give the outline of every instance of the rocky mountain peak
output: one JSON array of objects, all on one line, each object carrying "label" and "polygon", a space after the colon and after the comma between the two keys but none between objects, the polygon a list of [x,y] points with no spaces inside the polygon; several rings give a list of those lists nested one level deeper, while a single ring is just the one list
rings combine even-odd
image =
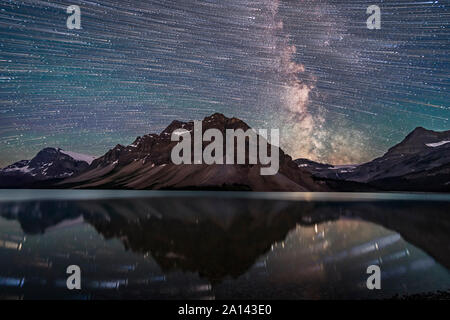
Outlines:
[{"label": "rocky mountain peak", "polygon": [[[374,190],[421,191],[446,192],[450,191],[450,131],[438,132],[419,127],[414,130],[401,142],[393,147],[384,155],[369,162],[360,165],[334,166],[319,164],[303,159],[296,160],[297,164],[310,172],[317,178],[338,181],[338,183],[333,182],[332,188],[339,188],[343,187],[348,191],[358,191],[368,187]],[[350,183],[361,183],[365,185],[355,184]]]},{"label": "rocky mountain peak", "polygon": [[389,149],[386,155],[397,155],[414,154],[420,152],[425,151],[430,148],[433,144],[438,144],[445,141],[450,141],[450,130],[446,131],[439,132],[431,130],[426,129],[422,127],[418,127],[411,132],[411,133],[407,135],[405,139],[398,144]]},{"label": "rocky mountain peak", "polygon": [[38,152],[37,155],[30,160],[22,160],[15,163],[0,170],[0,187],[4,187],[31,186],[38,181],[42,181],[65,178],[76,175],[89,167],[89,163],[94,157],[72,152],[65,151],[59,148],[47,147]]},{"label": "rocky mountain peak", "polygon": [[[277,175],[266,177],[260,176],[261,164],[249,164],[248,157],[248,148],[246,148],[246,164],[220,164],[206,165],[184,164],[178,165],[172,164],[171,153],[178,141],[171,141],[172,133],[179,128],[194,132],[194,121],[186,122],[175,120],[159,134],[150,134],[137,137],[133,143],[127,146],[118,145],[93,162],[89,169],[73,179],[65,180],[66,185],[78,187],[99,187],[134,189],[167,189],[200,188],[232,188],[256,190],[302,191],[311,190],[322,190],[322,186],[317,185],[312,179],[309,173],[301,169],[293,162],[292,158],[279,149],[279,170]],[[222,132],[225,139],[227,129],[241,129],[245,131],[250,128],[245,122],[237,118],[229,118],[222,114],[216,113],[202,119],[202,133],[209,129],[216,129]],[[203,141],[203,149],[211,142]]]},{"label": "rocky mountain peak", "polygon": [[[138,136],[133,143],[127,146],[117,145],[103,156],[97,159],[92,163],[92,167],[104,167],[113,165],[119,167],[138,161],[143,161],[143,163],[152,163],[156,165],[170,164],[170,154],[172,149],[176,143],[171,141],[171,136],[173,132],[179,129],[183,129],[190,131],[194,131],[194,121],[185,122],[177,120],[173,120],[160,134],[149,134],[142,136]],[[220,130],[225,135],[226,129],[241,129],[245,131],[250,128],[244,121],[236,118],[229,118],[220,113],[215,113],[210,116],[205,117],[202,121],[202,132],[212,128]]]}]

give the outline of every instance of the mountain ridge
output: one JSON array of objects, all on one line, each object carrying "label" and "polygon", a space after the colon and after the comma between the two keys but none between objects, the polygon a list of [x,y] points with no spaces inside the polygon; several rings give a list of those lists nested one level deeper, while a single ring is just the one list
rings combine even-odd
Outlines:
[{"label": "mountain ridge", "polygon": [[[170,157],[171,151],[177,142],[171,140],[172,132],[178,129],[194,131],[194,121],[185,122],[174,120],[160,134],[152,133],[137,137],[131,144],[126,146],[118,144],[98,158],[56,148],[44,148],[32,160],[22,160],[0,170],[0,188],[35,188],[120,189],[181,190],[236,190],[259,191],[421,191],[450,192],[450,130],[440,132],[418,127],[411,132],[401,141],[393,146],[382,156],[363,164],[339,166],[302,159],[294,160],[279,148],[280,171],[274,176],[261,176],[259,170],[262,164],[250,165],[209,165],[173,164]],[[228,129],[235,129],[249,130],[250,126],[238,118],[229,118],[218,112],[202,119],[203,132],[214,127],[223,133]],[[203,142],[204,149],[210,142]],[[248,163],[248,153],[245,161]]]},{"label": "mountain ridge", "polygon": [[[310,161],[306,159],[300,159],[294,160],[298,165],[308,170],[317,179],[331,181],[335,184],[345,184],[352,183],[363,184],[367,187],[385,191],[418,191],[441,192],[450,192],[450,130],[439,132],[418,127],[409,134],[399,143],[390,148],[384,155],[373,160],[359,165],[337,166],[330,166]],[[359,187],[355,184],[354,191],[359,191]]]},{"label": "mountain ridge", "polygon": [[[171,141],[171,133],[178,129],[184,129],[192,132],[194,128],[194,121],[184,122],[175,120],[159,134],[150,134],[138,137],[132,144],[127,146],[117,145],[102,156],[93,161],[89,168],[78,176],[64,180],[58,185],[62,187],[81,188],[145,189],[160,190],[176,189],[203,190],[241,190],[264,191],[323,191],[327,189],[320,183],[316,183],[308,172],[298,169],[291,157],[279,149],[279,158],[280,170],[275,176],[260,176],[261,164],[227,165],[218,164],[208,165],[204,164],[196,165],[187,164],[175,165],[171,162],[171,151],[178,142]],[[236,118],[229,118],[218,112],[202,119],[202,130],[217,129],[225,135],[225,131],[229,129],[241,129],[245,131],[251,128],[244,122]],[[210,143],[203,142],[203,149]],[[248,151],[245,156],[248,164]]]}]

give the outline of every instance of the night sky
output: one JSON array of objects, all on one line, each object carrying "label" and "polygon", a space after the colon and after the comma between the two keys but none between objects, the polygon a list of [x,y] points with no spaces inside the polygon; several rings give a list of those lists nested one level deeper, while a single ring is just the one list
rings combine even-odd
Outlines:
[{"label": "night sky", "polygon": [[[50,1],[31,0],[27,1],[0,1],[0,168],[20,159],[29,159],[42,148],[51,146],[100,156],[118,143],[129,144],[139,135],[161,131],[173,120],[200,119],[215,112],[238,117],[255,128],[281,128],[281,146],[292,156],[338,164],[363,162],[380,155],[417,126],[438,130],[450,130],[450,1],[292,0],[158,0]],[[373,4],[381,6],[381,30],[368,30],[366,8]],[[81,30],[68,30],[66,8],[73,3],[81,8]]]}]

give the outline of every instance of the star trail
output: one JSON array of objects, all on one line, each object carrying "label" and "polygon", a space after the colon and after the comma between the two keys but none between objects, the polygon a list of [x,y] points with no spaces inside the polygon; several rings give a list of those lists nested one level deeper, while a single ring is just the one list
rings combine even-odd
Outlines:
[{"label": "star trail", "polygon": [[[255,128],[281,128],[281,146],[292,156],[337,164],[364,162],[382,154],[417,126],[435,130],[448,130],[450,114],[450,1],[274,0],[154,0],[55,1],[30,0],[26,1],[0,1],[0,168],[18,160],[31,158],[40,149],[51,146],[99,156],[118,143],[129,144],[139,135],[161,131],[173,120],[200,119],[215,112],[240,118]],[[381,30],[368,30],[366,8],[377,4],[381,9]],[[81,29],[69,30],[66,25],[68,5],[78,5],[81,10]]]}]

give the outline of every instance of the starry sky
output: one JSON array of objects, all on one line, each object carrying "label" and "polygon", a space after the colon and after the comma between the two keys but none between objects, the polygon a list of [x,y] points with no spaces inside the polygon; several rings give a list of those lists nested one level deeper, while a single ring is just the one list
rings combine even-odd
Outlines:
[{"label": "starry sky", "polygon": [[[300,157],[336,164],[364,162],[382,154],[417,126],[438,130],[450,130],[450,1],[344,0],[160,0],[46,1],[42,0],[10,1],[0,0],[0,167],[22,159],[29,159],[42,148],[49,146],[100,156],[118,143],[129,144],[139,135],[161,131],[173,120],[200,119],[215,112],[238,117],[255,128],[280,128],[281,146],[295,158]],[[81,30],[69,30],[66,25],[68,5],[78,5],[81,9]],[[381,7],[381,30],[368,30],[366,8],[375,4]]]}]

